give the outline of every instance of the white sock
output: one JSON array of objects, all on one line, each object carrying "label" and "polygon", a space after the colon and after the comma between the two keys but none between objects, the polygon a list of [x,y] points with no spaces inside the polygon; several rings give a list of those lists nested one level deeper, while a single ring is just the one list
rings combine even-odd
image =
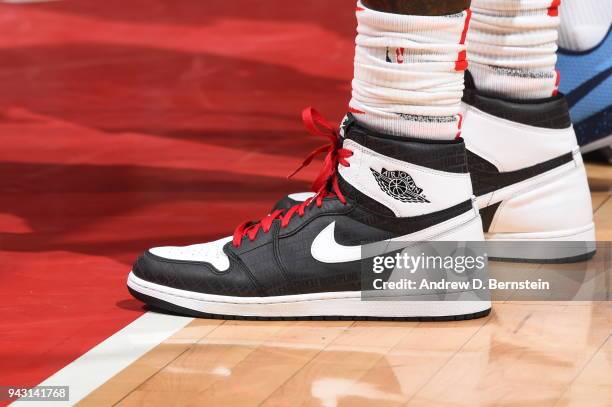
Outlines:
[{"label": "white sock", "polygon": [[589,50],[597,46],[603,40],[610,29],[612,22],[612,1],[608,0],[563,0],[560,10],[561,23],[559,44],[562,48],[573,51],[584,51]]},{"label": "white sock", "polygon": [[469,70],[473,77],[477,88],[482,91],[514,99],[526,99],[547,98],[557,93],[560,77],[555,69],[559,21],[558,12],[559,0],[472,0],[473,17],[468,35],[468,58],[470,62]]},{"label": "white sock", "polygon": [[414,16],[385,13],[368,9],[358,2],[357,8],[358,34],[356,40],[355,68],[350,109],[358,121],[371,128],[388,134],[427,139],[454,139],[461,129],[460,102],[464,88],[463,76],[466,65],[465,39],[470,12],[444,16]]}]

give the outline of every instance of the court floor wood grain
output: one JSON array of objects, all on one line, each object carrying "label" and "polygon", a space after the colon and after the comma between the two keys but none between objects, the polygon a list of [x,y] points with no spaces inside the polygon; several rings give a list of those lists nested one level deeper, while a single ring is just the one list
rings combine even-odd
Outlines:
[{"label": "court floor wood grain", "polygon": [[[612,302],[521,302],[499,301],[488,318],[471,321],[440,323],[364,322],[264,322],[196,320],[82,400],[80,406],[116,405],[121,406],[350,406],[465,406],[484,405],[507,406],[612,406]],[[589,171],[598,240],[612,240],[612,167],[589,166]],[[605,284],[610,285],[608,272]]]}]

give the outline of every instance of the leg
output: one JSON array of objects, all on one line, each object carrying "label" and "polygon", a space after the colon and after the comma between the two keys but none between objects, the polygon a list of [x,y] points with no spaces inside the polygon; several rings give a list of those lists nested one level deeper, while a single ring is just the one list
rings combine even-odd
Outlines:
[{"label": "leg", "polygon": [[[323,169],[313,185],[316,195],[289,208],[274,210],[261,220],[240,225],[231,237],[210,243],[182,248],[168,247],[151,249],[138,259],[127,283],[136,297],[162,309],[199,316],[218,314],[231,317],[270,318],[322,317],[417,318],[451,320],[481,317],[488,314],[491,305],[487,295],[477,288],[448,294],[456,301],[440,299],[440,292],[430,295],[412,290],[395,293],[385,301],[375,301],[391,293],[378,291],[375,285],[362,286],[361,261],[366,268],[371,256],[361,259],[361,243],[373,243],[386,254],[392,239],[404,240],[409,247],[415,242],[432,240],[473,242],[484,240],[480,215],[475,210],[464,142],[456,137],[461,123],[460,102],[463,92],[463,75],[465,68],[465,39],[469,14],[463,7],[443,9],[440,4],[462,3],[450,1],[405,1],[403,11],[414,14],[394,14],[374,10],[359,2],[357,8],[358,30],[352,100],[340,132],[310,108],[302,113],[309,132],[332,141],[315,152],[327,152]],[[439,277],[439,270],[424,270],[418,278]],[[482,281],[486,269],[481,268],[474,277]]]},{"label": "leg", "polygon": [[516,99],[537,99],[550,97],[557,92],[560,78],[555,69],[558,36],[557,31],[560,22],[558,10],[560,0],[535,0],[526,2],[518,0],[473,0],[472,5],[473,15],[471,28],[468,34],[470,69],[478,89],[495,95]]},{"label": "leg", "polygon": [[396,14],[411,15],[434,16],[460,13],[469,8],[471,0],[364,0],[363,5],[373,10]]},{"label": "leg", "polygon": [[[460,103],[463,92],[463,73],[467,66],[465,41],[470,14],[469,10],[457,10],[458,5],[464,6],[470,2],[402,1],[385,2],[373,1],[374,5],[383,10],[395,10],[399,8],[405,12],[409,11],[414,14],[397,14],[378,11],[367,7],[371,2],[359,2],[357,9],[358,31],[354,64],[355,70],[350,110],[359,122],[375,130],[398,136],[426,139],[441,139],[452,140],[459,134],[461,122]],[[443,14],[428,15],[435,11]]]},{"label": "leg", "polygon": [[593,255],[595,235],[590,196],[585,171],[565,98],[557,92],[560,77],[555,68],[557,44],[557,27],[559,23],[558,0],[473,0],[473,21],[468,37],[468,53],[472,78],[464,96],[465,116],[463,133],[469,150],[469,163],[475,191],[484,221],[485,235],[489,241],[518,241],[531,242],[531,249],[526,246],[518,253],[497,245],[490,246],[502,250],[489,252],[492,257],[563,262],[584,259]]}]

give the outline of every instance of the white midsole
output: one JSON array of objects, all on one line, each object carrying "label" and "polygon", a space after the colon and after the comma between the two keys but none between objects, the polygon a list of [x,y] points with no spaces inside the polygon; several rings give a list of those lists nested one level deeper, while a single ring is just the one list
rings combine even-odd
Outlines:
[{"label": "white midsole", "polygon": [[525,260],[556,260],[576,258],[596,252],[596,244],[595,225],[592,223],[583,227],[568,230],[522,233],[488,233],[484,235],[487,242],[487,253],[490,258]]},{"label": "white midsole", "polygon": [[573,229],[553,231],[539,232],[515,233],[485,233],[485,239],[488,241],[595,241],[596,239],[594,222],[582,227]]},{"label": "white midsole", "polygon": [[458,293],[455,301],[446,301],[426,300],[424,296],[420,296],[413,301],[408,299],[400,300],[363,300],[361,291],[320,293],[265,297],[238,297],[214,295],[182,290],[149,282],[138,277],[132,271],[128,278],[128,286],[139,293],[191,310],[204,313],[226,315],[261,317],[354,316],[373,317],[430,317],[468,315],[491,309],[491,301],[480,299],[477,293],[469,291]]}]

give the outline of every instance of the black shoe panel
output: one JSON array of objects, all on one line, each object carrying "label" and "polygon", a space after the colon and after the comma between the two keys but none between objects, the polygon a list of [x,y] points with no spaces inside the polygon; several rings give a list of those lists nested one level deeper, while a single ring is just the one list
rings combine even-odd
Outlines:
[{"label": "black shoe panel", "polygon": [[365,147],[385,156],[440,171],[455,173],[467,173],[468,169],[465,157],[465,144],[462,139],[454,140],[425,140],[383,134],[372,130],[356,122],[353,116],[349,113],[348,118],[346,139],[352,140]]},{"label": "black shoe panel", "polygon": [[533,166],[510,172],[500,172],[496,166],[478,155],[468,150],[468,160],[474,193],[477,196],[481,196],[503,188],[526,180],[549,171],[573,161],[573,153],[568,153]]},{"label": "black shoe panel", "polygon": [[485,233],[489,231],[495,215],[500,206],[502,202],[498,202],[498,203],[488,206],[484,208],[480,209],[480,213],[482,221],[483,226],[483,230]]},{"label": "black shoe panel", "polygon": [[314,203],[305,208],[304,214],[302,217],[297,213],[293,215],[293,218],[287,226],[279,231],[279,237],[282,238],[300,232],[303,227],[313,219],[320,216],[343,216],[353,210],[354,202],[349,201],[345,205],[336,197],[329,197],[324,199],[321,207],[320,208]]},{"label": "black shoe panel", "polygon": [[463,102],[480,110],[491,115],[522,124],[541,128],[554,129],[566,129],[572,125],[569,108],[565,97],[561,94],[547,99],[529,100],[518,100],[506,99],[496,96],[491,96],[485,95],[474,89],[467,89],[464,91]]},{"label": "black shoe panel", "polygon": [[[278,234],[280,229],[280,221],[276,220],[268,233],[261,231],[258,235],[258,239],[254,242],[249,242],[247,238],[238,249],[229,244],[226,250],[235,254],[246,268],[258,287],[261,287],[262,296],[288,295],[290,283],[286,276],[279,260],[278,243]],[[265,242],[263,244],[253,244],[259,241]]]},{"label": "black shoe panel", "polygon": [[[358,291],[362,288],[360,274],[361,270],[359,261],[329,264],[318,261],[312,257],[312,244],[316,236],[333,222],[337,225],[352,221],[344,216],[331,215],[329,216],[318,216],[305,224],[298,234],[291,234],[281,238],[278,242],[281,262],[288,278],[292,282],[291,293],[298,293]],[[359,232],[355,230],[355,236]]]},{"label": "black shoe panel", "polygon": [[289,196],[285,196],[285,197],[278,201],[273,207],[271,211],[272,212],[276,211],[277,210],[285,210],[289,209],[294,206],[301,203],[301,202],[297,201],[293,199]]},{"label": "black shoe panel", "polygon": [[[244,236],[241,242],[240,247],[236,248],[231,243],[227,245],[226,249],[237,256],[240,257],[245,253],[249,252],[256,249],[261,246],[268,245],[273,243],[274,236],[272,232],[265,233],[262,228],[258,233],[255,239],[251,241],[248,237]],[[276,227],[279,221],[274,221],[271,230]]]},{"label": "black shoe panel", "polygon": [[356,208],[349,216],[366,225],[376,225],[377,228],[388,232],[395,237],[401,236],[417,232],[434,226],[473,210],[473,202],[469,200],[443,210],[424,215],[404,218],[381,217],[362,207]]}]

